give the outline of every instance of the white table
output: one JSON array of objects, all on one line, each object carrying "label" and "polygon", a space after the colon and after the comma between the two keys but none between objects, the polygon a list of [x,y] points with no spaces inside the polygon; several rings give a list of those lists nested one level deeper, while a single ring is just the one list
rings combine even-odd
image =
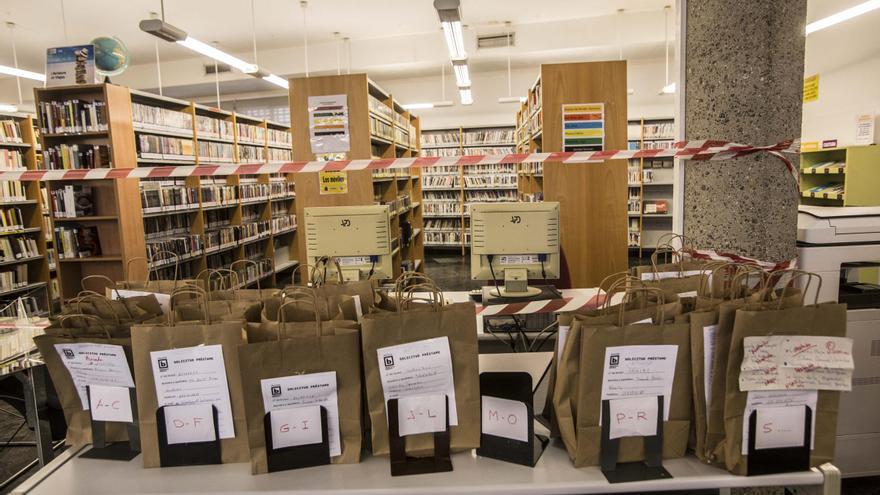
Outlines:
[{"label": "white table", "polygon": [[277,494],[504,494],[552,494],[645,492],[669,490],[727,489],[740,487],[773,486],[798,487],[799,493],[821,495],[839,495],[839,474],[834,466],[828,465],[810,471],[752,477],[736,476],[704,464],[691,457],[666,460],[664,466],[674,478],[670,479],[610,485],[597,467],[575,469],[561,445],[553,444],[548,447],[534,469],[465,453],[453,454],[453,472],[411,476],[391,477],[388,459],[384,457],[368,457],[360,464],[324,466],[252,476],[248,463],[186,467],[143,469],[140,456],[129,462],[109,461],[77,458],[76,454],[90,447],[69,449],[12,492],[16,494],[51,495],[62,493],[80,493],[94,495],[155,494],[251,494],[271,492]]}]

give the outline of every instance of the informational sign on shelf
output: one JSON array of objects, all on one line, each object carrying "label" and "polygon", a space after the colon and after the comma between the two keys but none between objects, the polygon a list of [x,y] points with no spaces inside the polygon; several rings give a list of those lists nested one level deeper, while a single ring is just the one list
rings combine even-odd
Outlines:
[{"label": "informational sign on shelf", "polygon": [[857,128],[855,144],[860,145],[868,145],[875,144],[875,125],[876,117],[874,113],[869,113],[867,114],[859,115],[857,118]]},{"label": "informational sign on shelf", "polygon": [[319,174],[319,180],[320,194],[345,194],[348,192],[347,187],[347,172],[339,171],[321,171]]},{"label": "informational sign on shelf", "polygon": [[350,152],[350,141],[349,122],[347,102],[347,94],[335,95],[309,96],[308,101],[310,144],[312,153],[319,154],[342,152]]},{"label": "informational sign on shelf", "polygon": [[820,143],[817,141],[805,141],[801,143],[801,152],[807,152],[818,151]]},{"label": "informational sign on shelf", "polygon": [[86,84],[92,84],[96,82],[95,75],[95,57],[94,44],[51,48],[47,49],[46,76],[46,87]]},{"label": "informational sign on shelf", "polygon": [[803,103],[806,103],[818,100],[819,96],[819,74],[815,74],[804,79],[803,88]]},{"label": "informational sign on shelf", "polygon": [[564,152],[593,151],[604,151],[604,131],[605,127],[604,120],[604,103],[585,103],[581,104],[562,104],[562,139]]}]

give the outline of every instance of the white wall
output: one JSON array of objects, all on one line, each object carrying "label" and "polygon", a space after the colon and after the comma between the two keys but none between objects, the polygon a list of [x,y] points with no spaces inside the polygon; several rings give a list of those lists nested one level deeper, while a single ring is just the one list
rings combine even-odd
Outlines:
[{"label": "white wall", "polygon": [[880,78],[880,52],[876,56],[827,72],[819,72],[819,97],[817,101],[805,103],[803,107],[803,117],[802,140],[813,141],[837,138],[839,146],[853,145],[856,129],[856,116],[872,112],[880,116],[880,86],[877,82]]}]

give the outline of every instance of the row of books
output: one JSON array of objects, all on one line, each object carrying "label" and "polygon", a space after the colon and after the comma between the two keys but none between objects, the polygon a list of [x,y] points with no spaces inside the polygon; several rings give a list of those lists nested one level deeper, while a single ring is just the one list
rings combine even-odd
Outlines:
[{"label": "row of books", "polygon": [[629,195],[627,202],[627,210],[629,214],[639,214],[641,211],[641,197],[638,195]]},{"label": "row of books", "polygon": [[527,174],[536,175],[543,175],[543,163],[538,162],[520,163],[520,171]]},{"label": "row of books", "polygon": [[503,146],[499,147],[469,147],[464,149],[463,154],[468,155],[504,155],[511,154],[515,153],[515,148],[512,146]]},{"label": "row of books", "polygon": [[292,137],[290,132],[285,130],[268,129],[268,140],[269,146],[290,146],[292,143]]},{"label": "row of books", "polygon": [[289,204],[282,202],[273,202],[271,205],[271,215],[273,218],[285,215],[289,212]]},{"label": "row of books", "polygon": [[266,129],[255,125],[237,122],[238,138],[237,142],[240,144],[246,142],[255,143],[261,145],[266,142]]},{"label": "row of books", "polygon": [[393,126],[370,115],[369,122],[370,133],[375,136],[389,140],[394,140],[394,130]]},{"label": "row of books", "polygon": [[422,156],[429,157],[441,157],[456,156],[460,155],[460,148],[450,147],[448,148],[423,148],[421,151]]},{"label": "row of books", "polygon": [[16,231],[24,229],[24,221],[22,211],[20,208],[14,207],[16,208],[0,208],[0,230],[5,231]]},{"label": "row of books", "polygon": [[426,232],[435,231],[461,230],[461,226],[460,219],[427,219],[424,223],[424,228]]},{"label": "row of books", "polygon": [[423,213],[425,216],[432,215],[445,215],[443,216],[461,215],[461,203],[457,201],[448,201],[430,202],[426,199],[423,203]]},{"label": "row of books", "polygon": [[96,226],[71,225],[69,226],[55,227],[55,246],[60,259],[84,258],[85,257],[99,256],[102,254],[100,240],[98,230]]},{"label": "row of books", "polygon": [[261,220],[262,216],[260,209],[261,205],[257,204],[247,205],[242,208],[242,216],[241,223],[244,224]]},{"label": "row of books", "polygon": [[200,162],[233,162],[234,151],[234,147],[232,144],[226,143],[206,141],[198,141],[198,154]]},{"label": "row of books", "polygon": [[236,202],[238,198],[237,193],[237,186],[224,184],[207,182],[203,178],[200,188],[203,207],[217,205],[229,204]]},{"label": "row of books", "polygon": [[473,191],[475,190],[466,191],[465,202],[466,208],[466,212],[468,212],[469,203],[482,202],[506,202],[517,201],[517,191],[514,189],[506,189],[504,190],[488,190],[484,191],[480,190]]},{"label": "row of books", "polygon": [[140,189],[142,209],[144,213],[150,213],[161,211],[172,210],[176,208],[185,209],[198,206],[199,201],[197,189],[186,185],[184,180],[177,180],[155,181],[140,180]]},{"label": "row of books", "polygon": [[188,216],[184,215],[165,215],[161,216],[151,217],[144,218],[144,222],[145,238],[152,239],[171,236],[190,232],[192,227]]},{"label": "row of books", "polygon": [[803,191],[803,195],[808,196],[821,197],[836,199],[841,199],[845,192],[844,185],[843,183],[831,182],[833,183],[823,184],[809,188]]},{"label": "row of books", "polygon": [[668,149],[672,148],[674,144],[673,139],[668,141],[647,141],[642,144],[642,149]]},{"label": "row of books", "polygon": [[19,122],[15,120],[9,119],[5,119],[0,121],[0,143],[22,143],[23,141]]},{"label": "row of books", "polygon": [[425,190],[433,188],[458,188],[462,185],[461,177],[457,175],[437,175],[431,174],[422,176],[422,185]]},{"label": "row of books", "polygon": [[514,129],[483,129],[481,130],[472,130],[463,132],[462,135],[463,144],[467,145],[474,144],[504,144],[514,142]]},{"label": "row of books", "polygon": [[164,130],[171,129],[193,132],[193,118],[191,114],[175,110],[138,103],[132,101],[132,117],[135,128],[144,129]]},{"label": "row of books", "polygon": [[638,165],[634,166],[630,165],[627,169],[627,182],[632,186],[638,187],[638,185],[641,181],[641,177],[642,175],[639,169]]},{"label": "row of books", "polygon": [[7,262],[39,256],[39,253],[36,239],[23,235],[21,236],[6,236],[0,237],[0,261]]},{"label": "row of books", "polygon": [[400,143],[409,144],[409,133],[404,130],[398,127],[394,127],[394,142]]},{"label": "row of books", "polygon": [[642,135],[644,139],[675,139],[675,130],[673,122],[668,122],[664,123],[659,123],[643,124]]},{"label": "row of books", "polygon": [[[229,268],[234,260],[233,253],[227,251],[220,253],[214,254],[207,257],[207,268],[212,269]],[[211,282],[212,283],[211,290],[228,289],[229,287],[229,281],[227,280],[224,285],[219,285],[221,281],[216,277],[214,277]]]},{"label": "row of books", "polygon": [[422,133],[421,140],[422,147],[440,146],[459,145],[461,141],[461,137],[458,129],[443,131],[425,131]]},{"label": "row of books", "polygon": [[515,164],[487,164],[485,165],[470,165],[462,167],[464,176],[473,175],[504,175],[515,176],[517,170]]},{"label": "row of books", "polygon": [[232,221],[232,215],[229,209],[221,209],[217,210],[213,210],[205,211],[205,229],[212,229],[230,226]]},{"label": "row of books", "polygon": [[271,231],[275,233],[297,227],[296,216],[293,214],[287,214],[282,216],[274,217],[271,220]]},{"label": "row of books", "polygon": [[[146,244],[147,255],[148,259],[154,259],[154,255],[163,251],[173,252],[180,257],[196,253],[201,253],[204,248],[201,235],[181,235],[153,241],[148,240]],[[153,261],[157,264],[165,264],[163,263]]]},{"label": "row of books", "polygon": [[137,149],[138,157],[145,159],[182,160],[193,160],[194,151],[193,142],[191,139],[143,134],[138,134]]},{"label": "row of books", "polygon": [[24,201],[27,200],[27,194],[24,182],[16,181],[0,181],[0,204],[5,203]]},{"label": "row of books", "polygon": [[7,169],[21,169],[25,168],[24,154],[17,149],[10,149],[0,148],[0,167]]},{"label": "row of books", "polygon": [[471,188],[484,189],[500,187],[508,187],[517,188],[517,179],[516,175],[510,174],[493,174],[491,175],[465,175],[464,178],[466,188]]},{"label": "row of books", "polygon": [[42,132],[51,134],[66,133],[101,132],[107,130],[106,102],[100,100],[88,101],[76,99],[49,101],[39,103],[39,112]]},{"label": "row of books", "polygon": [[78,144],[60,144],[43,148],[43,167],[50,170],[83,169],[106,168],[111,167],[110,149],[109,145]]},{"label": "row of books", "polygon": [[394,111],[387,105],[372,95],[368,95],[368,105],[369,111],[374,113],[382,117],[391,122],[394,114]]},{"label": "row of books", "polygon": [[95,215],[95,205],[94,191],[91,186],[80,184],[68,184],[64,186],[50,191],[49,192],[52,202],[53,212],[55,218],[70,218],[90,216]]},{"label": "row of books", "polygon": [[255,184],[242,184],[238,186],[239,190],[239,198],[243,201],[254,200],[258,198],[268,198],[270,191],[269,184],[262,184],[259,183]]},{"label": "row of books", "polygon": [[801,173],[810,174],[845,173],[846,161],[824,161],[803,168]]},{"label": "row of books", "polygon": [[[245,163],[250,162],[262,162],[266,161],[266,149],[263,147],[244,145],[238,145],[238,154],[239,162]],[[278,151],[287,151],[285,150],[275,150]]]},{"label": "row of books", "polygon": [[210,116],[197,115],[196,120],[197,134],[200,136],[221,139],[233,140],[233,123],[228,121],[222,120]]},{"label": "row of books", "polygon": [[438,245],[443,245],[450,246],[465,244],[470,244],[470,232],[465,230],[464,236],[460,230],[459,231],[437,232],[425,232],[425,246]]},{"label": "row of books", "polygon": [[637,231],[629,230],[628,233],[628,247],[640,247],[641,237],[641,232]]},{"label": "row of books", "polygon": [[294,183],[283,181],[285,182],[269,182],[269,190],[270,196],[274,197],[283,196],[291,196],[295,194],[295,187]]},{"label": "row of books", "polygon": [[4,292],[28,285],[28,267],[25,265],[18,265],[9,270],[0,271],[0,291]]},{"label": "row of books", "polygon": [[536,192],[532,193],[524,193],[520,195],[520,201],[527,202],[543,202],[544,198],[543,192]]}]

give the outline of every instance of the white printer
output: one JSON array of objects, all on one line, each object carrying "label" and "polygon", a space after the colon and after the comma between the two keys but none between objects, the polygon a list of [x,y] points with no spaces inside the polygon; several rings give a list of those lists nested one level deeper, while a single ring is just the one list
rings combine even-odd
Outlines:
[{"label": "white printer", "polygon": [[[880,207],[822,207],[801,205],[798,211],[798,268],[820,274],[822,279],[818,300],[846,302],[848,306],[847,336],[854,340],[853,350],[855,365],[852,391],[841,393],[839,411],[835,463],[842,471],[844,476],[864,476],[880,474],[880,412],[880,290],[880,286],[860,280],[857,268],[871,268],[880,266]],[[811,287],[804,302],[812,302],[818,288]]]}]

